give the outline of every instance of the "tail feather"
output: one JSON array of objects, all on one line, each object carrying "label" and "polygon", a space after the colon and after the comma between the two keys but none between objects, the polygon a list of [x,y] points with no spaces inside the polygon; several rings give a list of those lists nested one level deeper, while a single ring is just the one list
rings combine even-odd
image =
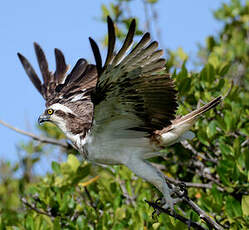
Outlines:
[{"label": "tail feather", "polygon": [[189,135],[188,136],[189,131],[188,131],[197,119],[199,116],[218,105],[222,100],[222,99],[221,95],[203,106],[197,109],[182,117],[173,120],[171,125],[159,131],[159,130],[155,132],[156,139],[159,141],[160,145],[167,146],[171,145],[177,142],[181,141],[185,139],[190,139],[189,137],[191,136],[193,139],[194,135]]},{"label": "tail feather", "polygon": [[219,96],[203,106],[195,110],[180,118],[173,121],[172,120],[173,125],[174,123],[189,122],[194,121],[201,115],[211,109],[218,105],[222,100],[222,98],[223,97]]}]

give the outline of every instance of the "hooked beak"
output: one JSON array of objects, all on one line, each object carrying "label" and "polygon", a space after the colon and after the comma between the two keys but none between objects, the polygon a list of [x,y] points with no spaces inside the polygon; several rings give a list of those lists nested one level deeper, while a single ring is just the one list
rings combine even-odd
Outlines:
[{"label": "hooked beak", "polygon": [[49,116],[47,115],[40,115],[38,119],[39,126],[40,125],[44,122],[49,121],[50,121]]}]

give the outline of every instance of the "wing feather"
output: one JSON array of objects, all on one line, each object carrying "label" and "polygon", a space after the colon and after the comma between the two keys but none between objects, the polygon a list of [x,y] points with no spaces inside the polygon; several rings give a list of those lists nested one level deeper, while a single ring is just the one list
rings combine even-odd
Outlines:
[{"label": "wing feather", "polygon": [[54,50],[55,56],[56,65],[55,78],[57,82],[58,83],[62,83],[64,80],[66,74],[69,68],[69,66],[67,66],[64,55],[63,55],[62,51],[58,50],[60,49],[55,48]]},{"label": "wing feather", "polygon": [[137,54],[142,49],[150,42],[151,38],[149,33],[145,33],[142,38],[139,42],[130,53],[130,54],[125,57],[122,62],[121,65],[126,65],[128,61],[129,61],[134,58]]},{"label": "wing feather", "polygon": [[114,65],[118,64],[119,62],[123,57],[126,52],[130,47],[132,45],[133,39],[135,33],[136,23],[135,19],[134,18],[131,22],[131,25],[130,25],[128,33],[123,44],[123,45],[120,50],[115,57],[112,63]]},{"label": "wing feather", "polygon": [[[121,49],[113,59],[109,66],[104,66],[98,78],[96,89],[92,94],[92,99],[95,106],[94,111],[95,116],[94,118],[97,124],[107,125],[111,126],[112,123],[121,119],[126,120],[127,124],[132,124],[132,127],[128,126],[125,128],[151,134],[156,130],[163,128],[171,124],[171,120],[175,119],[175,112],[177,108],[176,97],[177,92],[174,87],[174,82],[165,71],[165,59],[161,58],[163,51],[158,48],[158,43],[154,41],[150,43],[150,34],[146,33],[131,52],[124,56],[133,39],[135,28],[135,21],[133,20],[127,36]],[[130,123],[131,119],[135,122]]]},{"label": "wing feather", "polygon": [[29,62],[22,54],[18,53],[17,54],[29,78],[38,91],[42,94],[42,84],[38,76],[32,66]]},{"label": "wing feather", "polygon": [[95,41],[91,38],[89,37],[90,44],[92,48],[96,64],[98,75],[99,76],[101,75],[102,71],[102,60],[98,46]]},{"label": "wing feather", "polygon": [[115,30],[113,22],[109,16],[107,17],[108,29],[108,49],[107,56],[104,66],[105,67],[111,63],[113,58],[113,54],[115,46],[115,42],[116,38],[115,34]]},{"label": "wing feather", "polygon": [[50,79],[50,74],[47,61],[46,57],[41,47],[35,42],[34,43],[35,52],[37,57],[37,58],[41,73],[42,73],[43,81],[44,79],[44,84],[47,85]]},{"label": "wing feather", "polygon": [[48,64],[44,53],[41,47],[36,43],[34,43],[35,52],[37,57],[38,63],[42,74],[43,80],[43,84],[31,65],[25,57],[18,53],[18,56],[27,74],[34,85],[37,89],[42,95],[46,101],[46,106],[56,103],[65,103],[69,101],[76,102],[86,98],[91,104],[90,96],[90,92],[94,90],[96,84],[97,78],[97,73],[95,65],[89,65],[85,59],[79,59],[74,67],[71,72],[67,76],[67,72],[69,67],[66,63],[65,58],[63,54],[59,49],[55,49],[56,70],[54,74],[49,71]]},{"label": "wing feather", "polygon": [[88,64],[86,60],[82,58],[80,59],[79,59],[72,70],[66,78],[65,80],[65,84],[68,84],[76,80],[83,74],[86,69]]}]

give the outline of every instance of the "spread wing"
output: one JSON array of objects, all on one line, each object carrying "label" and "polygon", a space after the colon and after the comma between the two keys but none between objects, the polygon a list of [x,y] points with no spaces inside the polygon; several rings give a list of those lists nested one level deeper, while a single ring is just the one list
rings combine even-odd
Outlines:
[{"label": "spread wing", "polygon": [[34,43],[34,47],[39,66],[43,79],[43,83],[42,83],[31,64],[29,62],[22,54],[18,53],[18,56],[28,76],[36,88],[44,98],[46,101],[46,106],[49,106],[53,104],[58,102],[63,103],[72,101],[73,102],[79,101],[88,97],[90,101],[90,93],[95,87],[97,79],[97,73],[95,65],[89,65],[85,59],[79,59],[69,74],[67,74],[69,67],[66,63],[65,58],[63,54],[59,49],[54,49],[55,53],[56,69],[54,73],[49,71],[48,63],[45,55],[41,47],[36,43]]},{"label": "spread wing", "polygon": [[97,44],[90,38],[92,49],[95,57],[98,75],[98,79],[96,89],[92,94],[92,100],[94,104],[94,111],[95,131],[100,132],[100,130],[109,127],[113,128],[113,132],[118,129],[122,129],[121,133],[131,134],[128,130],[135,130],[145,135],[152,134],[154,130],[159,130],[171,124],[171,120],[175,119],[175,112],[177,108],[176,97],[177,92],[174,87],[174,82],[165,71],[165,59],[161,58],[163,51],[159,49],[156,41],[151,42],[150,34],[146,33],[134,48],[126,55],[128,50],[132,44],[135,31],[135,20],[132,21],[126,38],[120,50],[114,55],[115,39],[115,29],[112,21],[108,16],[107,20],[108,24],[108,50],[106,60],[103,67],[100,53]]}]

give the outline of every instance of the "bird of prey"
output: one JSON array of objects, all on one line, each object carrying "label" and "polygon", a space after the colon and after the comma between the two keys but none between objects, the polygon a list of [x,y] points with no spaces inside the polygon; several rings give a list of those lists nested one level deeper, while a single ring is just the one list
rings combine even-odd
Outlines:
[{"label": "bird of prey", "polygon": [[165,70],[166,60],[162,58],[163,52],[156,41],[151,41],[150,33],[145,33],[139,42],[129,51],[132,44],[136,25],[135,20],[132,20],[125,40],[119,51],[115,52],[115,27],[111,18],[107,16],[108,32],[108,47],[106,60],[103,65],[98,46],[93,39],[89,38],[95,59],[96,65],[90,64],[84,59],[79,59],[71,72],[67,74],[69,67],[65,61],[64,55],[59,49],[55,49],[56,71],[50,72],[44,52],[38,44],[34,43],[35,50],[43,80],[43,84],[31,65],[25,57],[18,52],[18,56],[27,74],[34,85],[46,101],[46,110],[39,118],[39,123],[46,122],[51,122],[58,126],[86,160],[101,164],[124,164],[138,176],[153,184],[163,195],[165,202],[164,208],[172,208],[176,202],[172,195],[172,189],[168,186],[162,173],[148,162],[147,159],[163,154],[159,150],[182,140],[193,138],[193,134],[189,130],[199,116],[220,103],[222,99],[221,95],[205,105],[184,116],[177,118],[175,114],[177,107],[177,93],[173,81]]}]

